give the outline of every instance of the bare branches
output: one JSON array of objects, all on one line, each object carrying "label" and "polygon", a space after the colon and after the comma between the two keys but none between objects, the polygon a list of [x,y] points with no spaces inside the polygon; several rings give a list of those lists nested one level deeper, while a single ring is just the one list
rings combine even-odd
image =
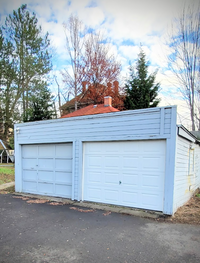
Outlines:
[{"label": "bare branches", "polygon": [[116,80],[119,76],[121,68],[121,67],[120,63],[116,61],[115,57],[112,53],[111,55],[110,47],[109,45],[104,43],[104,39],[103,35],[99,32],[96,34],[90,34],[85,44],[85,56],[84,58],[87,70],[86,74],[87,76],[87,81],[92,84],[93,84],[97,83],[106,85],[108,82],[112,82]]},{"label": "bare branches", "polygon": [[82,82],[86,81],[88,86],[90,86],[90,91],[93,96],[94,101],[100,101],[98,96],[103,96],[104,92],[107,87],[107,83],[112,82],[118,79],[120,73],[121,67],[120,63],[116,61],[115,56],[111,52],[111,48],[106,42],[103,36],[100,32],[96,32],[85,34],[84,28],[81,22],[76,16],[71,15],[67,23],[68,24],[64,24],[66,40],[66,46],[70,59],[70,63],[69,67],[65,69],[62,73],[64,80],[67,86],[68,93],[70,92],[75,98],[75,110],[77,110],[77,97],[81,91]]},{"label": "bare branches", "polygon": [[64,81],[67,85],[68,92],[69,90],[75,98],[75,110],[77,110],[77,96],[81,89],[81,85],[83,80],[83,66],[82,53],[83,43],[84,45],[83,37],[81,37],[81,34],[83,30],[83,25],[81,21],[76,16],[72,15],[71,15],[68,21],[68,22],[63,25],[65,30],[66,44],[67,51],[70,58],[70,68],[66,68],[62,73],[63,77],[64,77]]},{"label": "bare branches", "polygon": [[85,67],[84,69],[86,81],[90,84],[90,99],[94,101],[94,103],[103,103],[103,98],[107,93],[111,94],[111,89],[109,83],[111,83],[118,79],[120,73],[121,67],[120,63],[116,60],[115,56],[111,52],[111,48],[106,42],[103,35],[99,32],[95,33],[92,33],[87,36],[87,40],[85,42],[85,51],[83,59],[84,61]]},{"label": "bare branches", "polygon": [[[197,94],[200,89],[199,84],[199,76],[198,78],[200,67],[200,4],[197,9],[188,7],[183,9],[181,16],[176,20],[175,24],[175,28],[173,28],[172,33],[170,37],[170,47],[172,52],[168,58],[170,68],[176,77],[178,81],[181,92],[189,107],[192,125],[192,130],[195,130],[195,117],[200,108],[199,97],[197,100]],[[198,125],[198,126],[200,130],[200,126]]]}]

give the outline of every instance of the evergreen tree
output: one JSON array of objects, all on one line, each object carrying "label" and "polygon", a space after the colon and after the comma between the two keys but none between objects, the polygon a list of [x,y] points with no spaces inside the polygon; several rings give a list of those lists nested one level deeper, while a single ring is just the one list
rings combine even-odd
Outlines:
[{"label": "evergreen tree", "polygon": [[148,63],[146,62],[146,58],[145,54],[141,48],[140,54],[139,52],[138,59],[136,65],[136,70],[134,70],[133,66],[130,66],[130,76],[126,84],[126,97],[124,103],[124,105],[127,110],[134,109],[139,109],[146,108],[155,107],[159,104],[159,99],[157,98],[160,85],[159,83],[155,83],[155,80],[157,71],[152,74],[151,73],[148,77]]},{"label": "evergreen tree", "polygon": [[53,96],[52,96],[50,91],[45,84],[47,83],[43,83],[43,87],[40,87],[39,91],[33,93],[35,94],[31,96],[30,106],[29,109],[26,110],[26,113],[24,117],[24,122],[35,121],[51,119],[56,117],[56,114],[54,110],[53,101]]},{"label": "evergreen tree", "polygon": [[1,124],[0,125],[0,129],[1,137],[5,139],[6,141],[9,129],[9,128],[13,126],[13,119],[14,115],[18,112],[17,108],[17,102],[19,98],[15,83],[16,73],[16,62],[13,56],[14,47],[13,46],[9,39],[4,38],[2,30],[0,28],[0,51],[1,49],[0,56],[0,120]]},{"label": "evergreen tree", "polygon": [[38,21],[35,14],[31,14],[27,9],[27,5],[22,5],[18,10],[14,10],[12,14],[8,15],[3,26],[0,29],[0,93],[0,109],[3,120],[4,120],[3,135],[7,140],[9,128],[13,128],[13,123],[17,121],[22,121],[26,114],[27,110],[30,106],[31,101],[31,97],[36,89],[41,87],[43,85],[35,85],[35,83],[39,83],[46,79],[47,74],[49,73],[52,67],[51,60],[51,56],[49,52],[50,43],[48,33],[44,35],[42,32],[42,28],[38,25]]}]

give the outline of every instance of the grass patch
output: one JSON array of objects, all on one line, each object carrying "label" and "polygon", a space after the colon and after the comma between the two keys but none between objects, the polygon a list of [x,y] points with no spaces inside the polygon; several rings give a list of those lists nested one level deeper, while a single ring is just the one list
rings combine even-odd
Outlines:
[{"label": "grass patch", "polygon": [[15,171],[14,167],[0,167],[0,185],[5,183],[9,183],[10,182],[15,181]]}]

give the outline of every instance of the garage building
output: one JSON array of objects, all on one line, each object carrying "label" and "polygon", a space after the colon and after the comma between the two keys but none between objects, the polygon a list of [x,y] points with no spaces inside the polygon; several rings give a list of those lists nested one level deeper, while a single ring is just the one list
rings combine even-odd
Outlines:
[{"label": "garage building", "polygon": [[21,192],[60,197],[78,200],[111,204],[160,211],[166,214],[172,214],[191,197],[196,188],[200,187],[200,169],[199,165],[200,147],[196,137],[183,127],[176,124],[176,106],[164,107],[116,112],[35,122],[15,124],[15,137],[16,175],[15,186],[17,192]]}]

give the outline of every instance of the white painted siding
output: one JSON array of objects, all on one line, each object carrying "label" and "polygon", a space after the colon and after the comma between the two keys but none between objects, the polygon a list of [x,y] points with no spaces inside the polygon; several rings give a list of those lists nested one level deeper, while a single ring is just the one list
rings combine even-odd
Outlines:
[{"label": "white painted siding", "polygon": [[[199,145],[193,143],[179,136],[177,136],[176,151],[176,165],[175,169],[174,188],[174,198],[173,211],[174,213],[177,209],[188,201],[194,192],[199,186],[200,188],[200,170],[199,161],[200,153],[200,149]],[[192,156],[190,156],[194,154],[194,161]],[[191,168],[194,164],[194,170]],[[192,149],[189,148],[192,147]]]},{"label": "white painted siding", "polygon": [[149,109],[135,110],[102,114],[59,119],[55,120],[42,121],[29,123],[16,124],[15,127],[16,173],[16,191],[21,192],[22,188],[21,146],[28,144],[53,143],[62,143],[73,142],[73,164],[72,171],[73,175],[72,180],[72,199],[81,200],[82,161],[83,159],[82,146],[83,142],[102,141],[118,141],[151,140],[162,139],[166,140],[167,144],[166,158],[167,162],[166,168],[165,191],[165,213],[171,213],[172,209],[172,198],[173,194],[171,190],[174,180],[173,176],[174,172],[174,159],[170,157],[175,155],[175,146],[174,148],[176,137],[176,106],[169,106],[171,107],[153,108]]},{"label": "white painted siding", "polygon": [[195,180],[196,188],[200,188],[200,147],[199,145],[195,145],[195,173],[196,177]]}]

